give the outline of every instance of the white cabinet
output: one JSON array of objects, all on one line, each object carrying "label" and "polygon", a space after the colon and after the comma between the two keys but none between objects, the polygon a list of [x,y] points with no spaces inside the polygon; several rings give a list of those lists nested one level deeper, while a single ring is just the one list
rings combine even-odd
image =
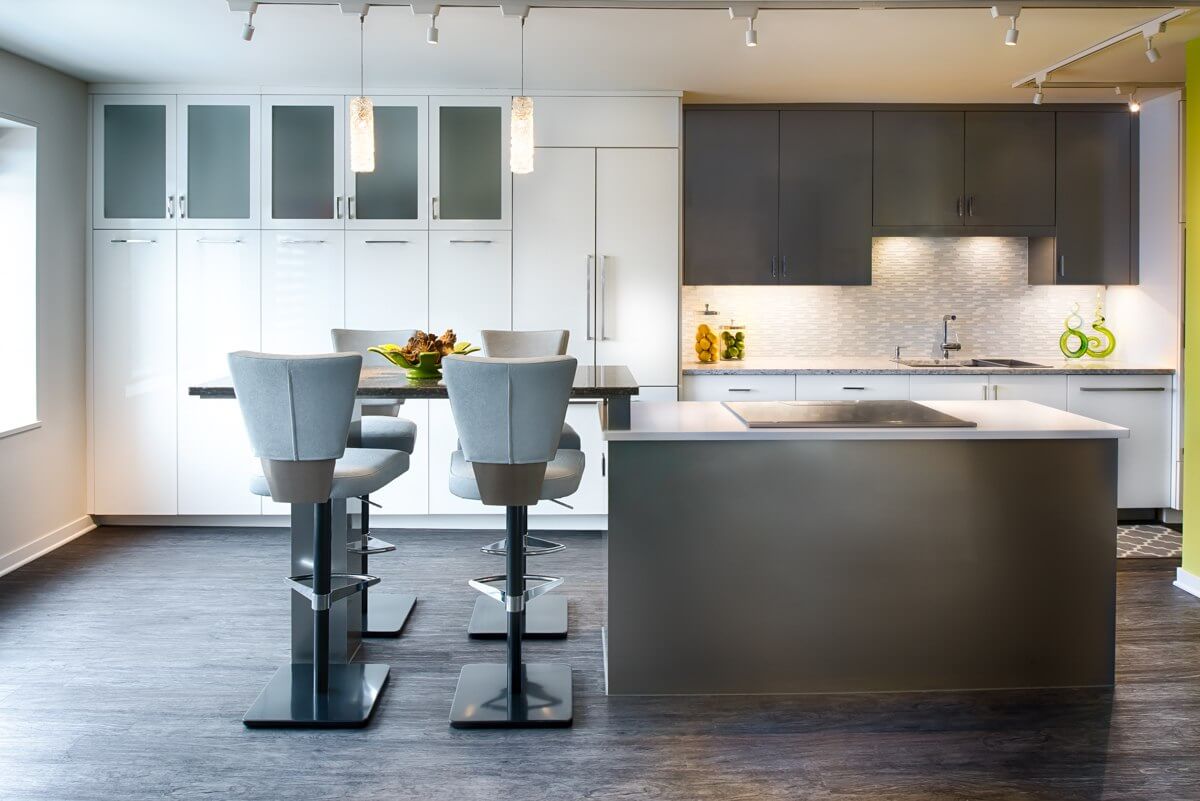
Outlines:
[{"label": "white cabinet", "polygon": [[792,375],[708,375],[704,376],[687,375],[683,377],[683,400],[688,401],[771,401],[796,400],[796,377]]},{"label": "white cabinet", "polygon": [[[370,495],[372,501],[379,504],[382,508],[372,510],[372,514],[397,515],[423,515],[429,513],[429,456],[430,452],[429,425],[429,400],[407,400],[400,407],[399,416],[413,421],[417,427],[417,436],[414,451],[410,456],[409,469],[382,489]],[[448,475],[443,475],[444,483],[448,482]],[[385,535],[383,539],[391,539]]]},{"label": "white cabinet", "polygon": [[262,159],[262,227],[300,229],[343,228],[345,211],[344,169],[345,159],[345,104],[342,96],[264,96],[262,101],[263,154]]},{"label": "white cabinet", "polygon": [[479,345],[481,329],[512,329],[512,296],[511,233],[506,231],[436,231],[429,234],[429,330],[438,334],[451,327],[459,338]]},{"label": "white cabinet", "polygon": [[213,96],[207,95],[181,95],[178,100],[178,118],[177,219],[179,228],[196,229],[255,229],[259,227],[261,176],[260,100],[254,95]]},{"label": "white cabinet", "polygon": [[[513,275],[513,325],[516,330],[568,329],[568,353],[577,358],[582,366],[595,364],[594,320],[596,263],[596,151],[592,148],[543,148],[536,151],[534,172],[514,177],[515,201]],[[664,341],[661,347],[674,349],[675,340]]]},{"label": "white cabinet", "polygon": [[98,95],[93,100],[93,224],[95,228],[129,229],[175,228],[177,207],[176,172],[176,126],[175,97],[171,95]]},{"label": "white cabinet", "polygon": [[1067,376],[1067,409],[1071,412],[1130,429],[1129,438],[1118,440],[1118,508],[1169,508],[1171,499],[1171,399],[1174,377],[1167,375],[1122,375],[1118,376]]},{"label": "white cabinet", "polygon": [[561,499],[570,509],[549,501],[542,501],[530,509],[530,514],[573,515],[607,515],[607,445],[602,436],[598,403],[573,401],[568,405],[566,420],[580,435],[581,449],[585,456],[585,468],[579,487],[575,493]]},{"label": "white cabinet", "polygon": [[597,262],[595,329],[598,364],[626,364],[639,384],[650,386],[675,386],[679,378],[679,350],[674,346],[679,336],[679,152],[675,149],[601,149],[597,151],[596,209]]},{"label": "white cabinet", "polygon": [[462,499],[449,492],[449,471],[452,453],[457,449],[458,437],[449,400],[428,400],[429,414],[429,446],[428,469],[429,491],[429,513],[436,515],[487,514],[503,513],[503,509],[496,507],[487,507],[477,500]]},{"label": "white cabinet", "polygon": [[299,354],[326,353],[331,351],[331,328],[344,327],[344,287],[343,264],[344,232],[327,230],[299,231],[263,231],[262,242],[262,347],[266,352]]},{"label": "white cabinet", "polygon": [[[351,147],[345,147],[345,175],[347,198],[346,228],[375,230],[424,229],[428,227],[428,102],[426,97],[373,96],[374,115],[375,168],[372,172],[354,173],[351,168]],[[347,113],[343,123],[348,133],[349,117]],[[348,109],[350,98],[344,98]]]},{"label": "white cabinet", "polygon": [[1063,410],[1067,408],[1066,396],[1067,392],[1067,377],[1062,375],[1010,375],[994,374],[989,377],[990,397],[995,400],[1026,400]]},{"label": "white cabinet", "polygon": [[509,141],[510,97],[430,97],[429,183],[431,195],[431,229],[439,230],[511,229],[511,173],[509,167]]},{"label": "white cabinet", "polygon": [[410,328],[427,330],[429,326],[428,305],[429,252],[427,231],[399,230],[395,231],[346,232],[345,259],[345,321],[348,328],[389,330]]},{"label": "white cabinet", "polygon": [[[546,96],[534,98],[535,126],[535,144],[539,147],[619,147],[642,148],[654,147],[677,148],[680,142],[681,107],[679,97]],[[540,152],[535,159],[535,172],[541,169]]]},{"label": "white cabinet", "polygon": [[795,399],[802,400],[908,400],[910,391],[909,377],[901,375],[872,375],[842,374],[838,375],[796,375]]},{"label": "white cabinet", "polygon": [[176,310],[175,231],[146,230],[98,230],[93,233],[92,419],[94,471],[94,513],[118,515],[174,515],[177,509]]},{"label": "white cabinet", "polygon": [[910,399],[915,401],[930,400],[986,400],[989,396],[989,377],[985,375],[913,375],[909,377],[910,385]]},{"label": "white cabinet", "polygon": [[179,515],[231,514],[235,515],[258,514],[261,510],[260,498],[249,491],[249,479],[260,468],[251,451],[237,401],[220,401],[188,396],[188,386],[228,375],[227,354],[236,350],[260,350],[260,232],[216,229],[207,231],[179,231],[178,238],[178,502]]}]

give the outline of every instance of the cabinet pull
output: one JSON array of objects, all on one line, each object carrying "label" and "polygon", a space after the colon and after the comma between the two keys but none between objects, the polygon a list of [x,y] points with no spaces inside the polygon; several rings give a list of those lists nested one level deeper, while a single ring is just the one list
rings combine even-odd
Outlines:
[{"label": "cabinet pull", "polygon": [[494,240],[488,239],[453,239],[449,240],[450,244],[490,244],[494,243]]},{"label": "cabinet pull", "polygon": [[325,244],[327,240],[319,239],[282,239],[279,243],[286,245],[313,244]]},{"label": "cabinet pull", "polygon": [[238,239],[219,239],[201,238],[196,240],[198,244],[242,244],[244,240]]},{"label": "cabinet pull", "polygon": [[751,392],[754,391],[750,388],[728,388],[728,392]]},{"label": "cabinet pull", "polygon": [[355,196],[349,196],[347,201],[348,209],[348,215],[350,219],[356,219],[356,203]]},{"label": "cabinet pull", "polygon": [[587,341],[594,341],[593,303],[594,255],[588,254],[586,261],[586,323],[585,332]]},{"label": "cabinet pull", "polygon": [[1065,255],[1059,254],[1058,259],[1058,273],[1059,277],[1065,277]]},{"label": "cabinet pull", "polygon": [[975,196],[970,196],[967,200],[966,211],[967,209],[967,216],[972,217],[974,216],[975,200]]},{"label": "cabinet pull", "polygon": [[335,214],[336,219],[342,219],[342,204],[343,200],[342,196],[337,196],[335,199],[335,205],[336,209]]},{"label": "cabinet pull", "polygon": [[843,386],[841,390],[856,391],[865,391],[867,387],[863,386]]},{"label": "cabinet pull", "polygon": [[964,216],[964,205],[962,197],[956,197],[956,215],[960,218]]},{"label": "cabinet pull", "polygon": [[387,239],[370,239],[368,240],[364,240],[364,244],[409,244],[411,240]]},{"label": "cabinet pull", "polygon": [[986,401],[988,398],[988,387],[986,384],[981,386],[982,392],[982,399]]},{"label": "cabinet pull", "polygon": [[434,196],[431,201],[432,213],[432,218],[436,220],[440,219],[439,214],[439,198],[436,196]]},{"label": "cabinet pull", "polygon": [[781,259],[781,278],[787,279],[788,275],[788,257],[784,255]]},{"label": "cabinet pull", "polygon": [[601,473],[602,477],[606,477],[606,454],[601,454]]},{"label": "cabinet pull", "polygon": [[771,276],[774,280],[777,276],[777,257],[773,256],[771,259]]},{"label": "cabinet pull", "polygon": [[1163,392],[1167,390],[1163,387],[1079,387],[1080,392]]},{"label": "cabinet pull", "polygon": [[109,244],[152,244],[157,242],[153,239],[111,239]]},{"label": "cabinet pull", "polygon": [[606,276],[607,255],[599,255],[599,274],[598,291],[599,309],[598,313],[599,321],[599,340],[603,341],[607,339],[606,332]]},{"label": "cabinet pull", "polygon": [[998,395],[999,385],[992,385],[992,400],[998,400]]},{"label": "cabinet pull", "polygon": [[179,209],[179,218],[183,219],[187,217],[186,206],[186,196],[182,194],[178,197]]},{"label": "cabinet pull", "polygon": [[167,212],[170,219],[175,217],[175,195],[169,195],[167,202]]}]

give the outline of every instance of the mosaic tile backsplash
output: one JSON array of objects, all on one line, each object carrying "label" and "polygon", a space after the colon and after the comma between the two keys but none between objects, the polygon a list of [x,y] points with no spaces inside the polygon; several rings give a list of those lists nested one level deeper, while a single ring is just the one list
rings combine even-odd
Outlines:
[{"label": "mosaic tile backsplash", "polygon": [[[1026,238],[975,237],[915,238],[888,237],[874,239],[872,285],[860,287],[804,286],[684,286],[682,293],[682,338],[684,364],[695,361],[692,344],[698,323],[726,323],[732,317],[748,326],[748,355],[812,357],[891,356],[899,344],[907,357],[932,356],[941,340],[943,314],[957,314],[954,326],[963,345],[962,356],[1062,357],[1057,345],[1065,318],[1076,301],[1086,325],[1092,322],[1098,287],[1032,286],[1028,285]],[[721,314],[716,317],[703,317],[705,302]],[[1109,319],[1119,338],[1121,321]]]}]

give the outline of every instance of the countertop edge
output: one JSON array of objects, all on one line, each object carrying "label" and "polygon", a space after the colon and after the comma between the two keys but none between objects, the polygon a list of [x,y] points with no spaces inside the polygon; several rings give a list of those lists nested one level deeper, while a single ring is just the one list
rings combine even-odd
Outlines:
[{"label": "countertop edge", "polygon": [[1177,372],[1175,368],[1102,367],[991,368],[969,367],[904,367],[900,368],[868,367],[849,368],[760,367],[740,368],[735,366],[725,367],[683,367],[682,376],[724,375],[961,375],[1173,375]]}]

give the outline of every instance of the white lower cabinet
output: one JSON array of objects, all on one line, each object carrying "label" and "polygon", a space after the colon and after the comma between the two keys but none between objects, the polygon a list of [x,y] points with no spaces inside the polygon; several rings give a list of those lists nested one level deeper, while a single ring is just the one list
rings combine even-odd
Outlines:
[{"label": "white lower cabinet", "polygon": [[700,376],[684,375],[683,380],[683,399],[687,401],[769,401],[794,400],[796,396],[796,375],[720,375]]},{"label": "white lower cabinet", "polygon": [[93,235],[92,419],[94,484],[93,513],[104,515],[174,515],[177,511],[176,243],[176,231],[156,230],[96,230]]},{"label": "white lower cabinet", "polygon": [[1118,376],[1067,376],[1067,409],[1071,412],[1130,429],[1130,437],[1118,441],[1118,507],[1123,508],[1169,508],[1171,499],[1171,406],[1173,387],[1173,375],[1122,375]]},{"label": "white lower cabinet", "polygon": [[459,339],[479,345],[481,329],[512,329],[512,296],[511,231],[480,231],[433,231],[429,236],[429,330],[437,335],[452,327]]},{"label": "white lower cabinet", "polygon": [[989,396],[989,375],[913,375],[909,377],[910,383],[910,399],[915,401],[932,400],[986,400]]},{"label": "white lower cabinet", "polygon": [[1067,409],[1067,376],[1059,375],[990,375],[989,397],[994,400],[1026,400],[1063,410]]},{"label": "white lower cabinet", "polygon": [[296,354],[329,353],[332,349],[330,330],[344,325],[344,232],[329,230],[262,231],[262,349],[267,352]]},{"label": "white lower cabinet", "polygon": [[423,231],[347,231],[345,248],[345,325],[349,328],[386,330],[415,328],[428,331],[428,234]]},{"label": "white lower cabinet", "polygon": [[236,350],[260,350],[260,247],[258,231],[179,231],[178,270],[178,513],[182,515],[228,514],[233,515],[260,514],[261,499],[249,491],[249,479],[260,467],[253,456],[237,402],[190,397],[187,387],[228,375],[227,354]]},{"label": "white lower cabinet", "polygon": [[598,403],[571,402],[567,410],[566,420],[580,436],[581,448],[585,457],[585,469],[578,489],[573,495],[560,499],[573,508],[569,509],[549,501],[542,501],[530,509],[530,514],[575,515],[607,515],[607,447],[602,435]]},{"label": "white lower cabinet", "polygon": [[430,449],[429,400],[407,400],[400,406],[399,416],[413,421],[417,427],[417,436],[414,451],[410,457],[408,470],[381,490],[371,494],[371,500],[383,507],[371,510],[372,514],[395,515],[423,515],[429,512],[429,489],[430,485],[429,460]]},{"label": "white lower cabinet", "polygon": [[838,375],[796,375],[795,398],[801,400],[904,400],[909,399],[909,377],[904,375],[877,375],[842,374]]},{"label": "white lower cabinet", "polygon": [[452,453],[457,449],[458,436],[449,400],[429,400],[429,448],[428,469],[429,491],[429,514],[440,515],[482,514],[501,511],[490,509],[477,500],[462,499],[449,492],[449,471]]}]

